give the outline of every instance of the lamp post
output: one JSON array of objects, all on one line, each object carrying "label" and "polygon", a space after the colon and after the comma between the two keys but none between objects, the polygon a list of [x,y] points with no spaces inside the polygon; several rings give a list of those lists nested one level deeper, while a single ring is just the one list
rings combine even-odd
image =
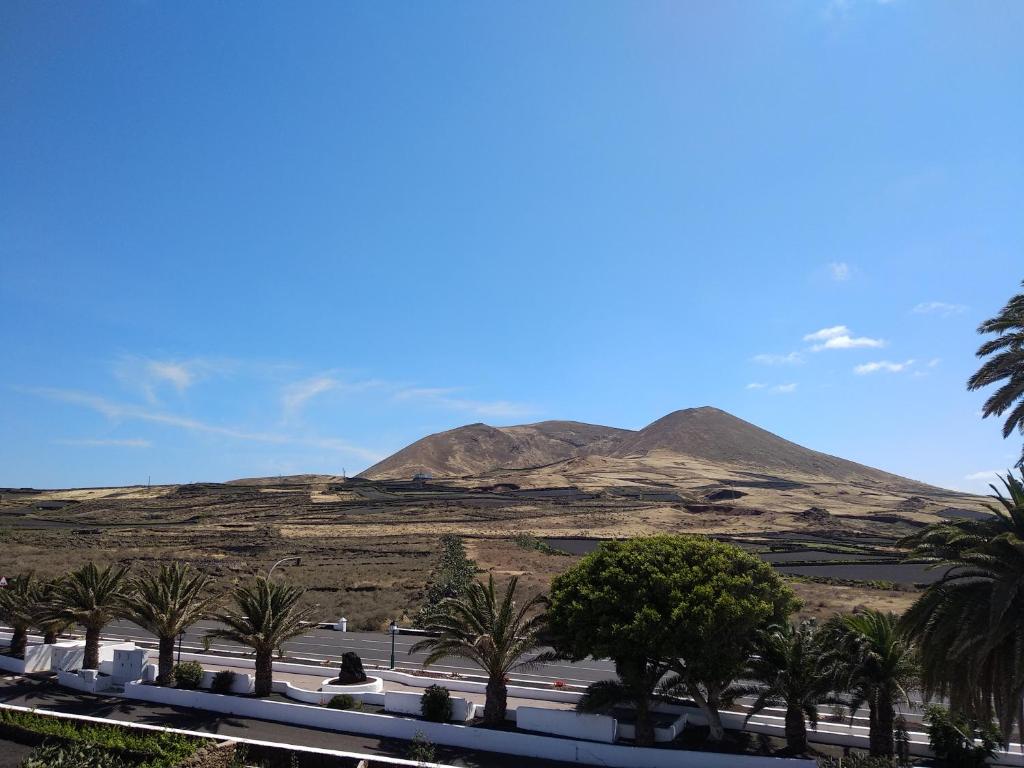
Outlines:
[{"label": "lamp post", "polygon": [[296,565],[301,564],[301,556],[291,556],[283,558],[275,563],[269,570],[267,574],[268,581],[273,572],[276,568],[284,563],[291,561],[294,561]]},{"label": "lamp post", "polygon": [[395,638],[398,633],[399,628],[396,620],[392,620],[389,626],[389,631],[391,635],[391,645],[390,668],[392,671],[395,667]]}]

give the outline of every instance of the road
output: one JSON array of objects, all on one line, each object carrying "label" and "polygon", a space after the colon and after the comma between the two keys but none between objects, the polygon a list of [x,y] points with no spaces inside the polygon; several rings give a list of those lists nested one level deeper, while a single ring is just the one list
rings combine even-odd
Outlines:
[{"label": "road", "polygon": [[[387,633],[355,632],[339,632],[331,629],[311,628],[308,632],[283,644],[286,655],[292,658],[339,661],[344,652],[355,651],[365,663],[383,666],[389,666],[392,637]],[[616,678],[612,662],[588,660],[580,663],[560,662],[544,664],[533,669],[515,672],[513,676],[518,679],[548,684],[558,679],[570,684],[586,685],[599,680]],[[421,669],[427,653],[410,654],[409,649],[421,638],[411,635],[399,635],[394,638],[396,663],[397,668]],[[103,638],[155,642],[152,635],[127,621],[119,621],[107,626]],[[194,626],[185,634],[182,644],[184,649],[193,651],[202,650],[204,637],[207,630],[217,626],[215,622],[203,621]],[[459,659],[445,659],[430,668],[439,672],[466,675],[480,675],[480,668]],[[217,640],[210,643],[210,650],[238,654],[249,654],[249,649],[235,643]]]}]

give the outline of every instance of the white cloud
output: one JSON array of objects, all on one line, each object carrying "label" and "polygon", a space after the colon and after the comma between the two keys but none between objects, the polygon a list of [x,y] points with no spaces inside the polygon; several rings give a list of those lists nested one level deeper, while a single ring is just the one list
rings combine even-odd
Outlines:
[{"label": "white cloud", "polygon": [[998,479],[1000,473],[996,470],[983,470],[966,475],[964,479],[971,481],[993,481]]},{"label": "white cloud", "polygon": [[283,407],[286,417],[294,416],[303,408],[308,401],[318,395],[338,388],[341,382],[329,376],[320,376],[286,386],[282,399]]},{"label": "white cloud", "polygon": [[812,351],[817,352],[828,349],[878,348],[886,345],[884,340],[866,337],[854,337],[848,327],[843,325],[824,328],[804,336],[804,341],[818,342],[811,347]]},{"label": "white cloud", "polygon": [[53,388],[38,388],[27,391],[46,398],[87,408],[97,412],[112,420],[121,421],[137,420],[164,425],[192,432],[210,434],[238,440],[276,444],[305,445],[348,453],[373,462],[381,460],[384,456],[378,452],[355,445],[341,439],[270,432],[257,432],[212,424],[191,418],[154,410],[140,406],[115,402],[93,394],[78,391]]},{"label": "white cloud", "polygon": [[422,402],[447,409],[472,413],[482,417],[501,418],[513,418],[535,414],[538,410],[531,405],[502,400],[490,401],[480,401],[454,396],[463,389],[459,388],[423,388],[412,387],[398,390],[394,396],[397,400]]},{"label": "white cloud", "polygon": [[928,367],[931,368],[937,367],[941,362],[941,358],[932,358],[927,364]]},{"label": "white cloud", "polygon": [[162,387],[172,387],[180,396],[200,380],[210,375],[225,373],[236,366],[232,361],[195,358],[176,360],[164,360],[127,355],[116,360],[113,366],[114,375],[123,383],[132,389],[141,392],[151,404],[159,403],[158,392]]},{"label": "white cloud", "polygon": [[752,361],[760,364],[773,366],[778,365],[798,365],[804,363],[803,356],[798,352],[794,351],[787,354],[772,354],[768,353],[755,355],[752,359]]},{"label": "white cloud", "polygon": [[797,388],[797,383],[788,383],[774,386],[771,391],[775,393],[782,394],[787,394],[795,392]]},{"label": "white cloud", "polygon": [[965,305],[935,301],[931,302],[923,302],[916,305],[911,311],[916,314],[931,314],[945,317],[956,314],[961,314],[969,308]]},{"label": "white cloud", "polygon": [[859,375],[864,375],[882,371],[886,372],[897,373],[905,371],[913,365],[915,361],[911,359],[901,363],[897,363],[888,361],[879,361],[871,362],[855,366],[854,372]]},{"label": "white cloud", "polygon": [[842,282],[849,280],[852,274],[850,265],[845,262],[831,262],[828,267],[831,278],[835,281]]},{"label": "white cloud", "polygon": [[148,440],[142,439],[55,439],[53,442],[60,445],[90,447],[122,447],[145,448],[151,447],[152,443]]},{"label": "white cloud", "polygon": [[764,389],[767,385],[763,383],[753,382],[746,385],[745,389],[750,390],[755,390]]}]

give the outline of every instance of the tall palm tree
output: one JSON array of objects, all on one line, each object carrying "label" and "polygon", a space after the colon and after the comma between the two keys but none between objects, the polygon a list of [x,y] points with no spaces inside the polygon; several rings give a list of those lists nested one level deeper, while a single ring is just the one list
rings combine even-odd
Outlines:
[{"label": "tall palm tree", "polygon": [[988,505],[993,515],[977,520],[960,520],[936,524],[904,540],[902,545],[914,547],[913,554],[948,570],[943,578],[930,585],[903,617],[904,628],[921,646],[922,684],[926,693],[948,697],[952,710],[986,721],[997,718],[1004,743],[1008,742],[1016,722],[1024,739],[1024,720],[1020,716],[1024,692],[1024,595],[1019,588],[1024,582],[1024,482],[1010,474],[1002,479],[1006,496],[993,486],[998,506]]},{"label": "tall palm tree", "polygon": [[804,754],[807,750],[807,722],[816,729],[818,721],[818,705],[836,703],[837,699],[832,693],[835,675],[824,651],[821,633],[813,621],[806,620],[797,624],[788,623],[771,627],[764,631],[758,641],[755,655],[751,657],[744,678],[755,683],[742,692],[755,694],[756,698],[747,715],[747,721],[768,707],[784,706],[786,710],[785,721],[785,733],[788,750],[794,754]]},{"label": "tall palm tree", "polygon": [[188,564],[175,563],[171,565],[162,565],[158,571],[144,574],[132,581],[132,592],[128,600],[129,618],[139,626],[158,637],[158,672],[157,683],[164,685],[170,683],[173,673],[175,639],[207,614],[217,598],[211,592],[211,577],[204,573],[195,571]]},{"label": "tall palm tree", "polygon": [[39,599],[39,585],[32,572],[13,578],[6,589],[0,591],[0,617],[12,627],[12,636],[9,649],[12,655],[23,657],[27,646],[28,631],[33,625],[33,610]]},{"label": "tall palm tree", "polygon": [[[985,321],[978,327],[978,332],[984,334],[994,333],[998,336],[984,343],[977,351],[978,358],[989,357],[968,381],[968,389],[973,391],[994,384],[1001,384],[984,404],[982,412],[984,417],[1001,416],[1009,410],[1003,426],[1003,437],[1008,437],[1015,429],[1024,434],[1024,293],[1013,296],[996,316]],[[1024,452],[1018,465],[1024,467]]]},{"label": "tall palm tree", "polygon": [[206,632],[207,638],[229,640],[252,648],[255,653],[255,694],[260,697],[271,694],[273,674],[273,653],[281,649],[283,643],[305,631],[305,625],[314,613],[314,608],[299,608],[298,603],[306,590],[258,576],[251,582],[237,586],[232,593],[234,609],[225,609],[214,613],[213,618],[226,626]]},{"label": "tall palm tree", "polygon": [[110,622],[125,615],[127,610],[128,584],[128,569],[110,565],[101,570],[92,562],[72,572],[55,587],[54,617],[81,625],[86,632],[83,669],[97,669],[99,665],[99,644],[101,631]]},{"label": "tall palm tree", "polygon": [[838,689],[848,692],[851,716],[866,704],[869,711],[869,751],[872,756],[891,757],[895,751],[894,729],[897,709],[901,703],[910,704],[908,690],[918,680],[917,651],[909,637],[903,632],[895,615],[874,610],[832,617],[823,630],[828,649],[827,662],[835,671]]},{"label": "tall palm tree", "polygon": [[547,602],[542,595],[534,596],[520,607],[516,606],[515,599],[518,577],[511,577],[501,600],[496,594],[493,576],[489,576],[487,585],[473,581],[462,597],[448,597],[439,604],[437,613],[430,616],[424,628],[438,634],[414,644],[409,652],[430,651],[423,665],[428,666],[446,657],[457,657],[473,661],[486,672],[488,678],[484,714],[485,721],[492,724],[504,722],[507,706],[506,676],[513,670],[529,666],[533,662],[522,657],[540,646],[538,635],[544,623],[543,613],[535,611]]},{"label": "tall palm tree", "polygon": [[660,684],[668,669],[668,664],[662,661],[631,657],[624,657],[614,660],[618,680],[600,680],[589,685],[576,707],[579,712],[607,712],[622,704],[628,705],[634,710],[634,741],[637,746],[652,746],[655,741],[655,729],[651,712],[653,703],[662,698]]}]

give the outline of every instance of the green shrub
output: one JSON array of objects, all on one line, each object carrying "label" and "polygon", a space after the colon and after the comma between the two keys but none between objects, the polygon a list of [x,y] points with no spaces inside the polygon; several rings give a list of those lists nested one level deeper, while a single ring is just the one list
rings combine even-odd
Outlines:
[{"label": "green shrub", "polygon": [[231,689],[235,682],[236,673],[230,670],[222,670],[215,674],[211,682],[211,692],[221,694],[231,694]]},{"label": "green shrub", "polygon": [[448,688],[434,684],[426,688],[421,698],[421,714],[425,719],[435,722],[446,722],[452,718],[452,707],[450,693]]},{"label": "green shrub", "polygon": [[22,764],[22,768],[135,768],[136,762],[126,760],[106,750],[98,750],[92,746],[76,743],[47,743],[35,749]]},{"label": "green shrub", "polygon": [[202,682],[204,672],[202,667],[198,662],[190,661],[176,665],[174,669],[174,677],[178,688],[193,690],[199,688]]},{"label": "green shrub", "polygon": [[[16,732],[21,731],[35,737],[45,737],[72,744],[86,745],[94,751],[111,751],[121,754],[126,760],[129,754],[144,759],[146,768],[169,768],[194,754],[202,744],[199,740],[178,734],[134,730],[120,726],[94,724],[18,711],[0,710],[0,727],[4,727],[5,737],[31,744],[39,743],[28,738],[19,738]],[[73,761],[62,765],[75,766],[80,764]]]},{"label": "green shrub", "polygon": [[955,714],[936,704],[928,707],[924,718],[931,748],[939,765],[951,768],[982,768],[994,754],[999,742],[999,735],[991,723],[984,723],[961,714]]},{"label": "green shrub", "polygon": [[894,768],[896,764],[894,758],[877,756],[873,757],[863,753],[857,753],[842,757],[824,756],[817,758],[817,768]]},{"label": "green shrub", "polygon": [[417,731],[408,749],[408,759],[416,761],[418,763],[429,763],[436,762],[436,753],[433,745],[425,736],[421,731]]},{"label": "green shrub", "polygon": [[362,707],[362,702],[356,699],[352,696],[348,694],[340,694],[332,697],[327,704],[329,708],[341,710],[360,710]]}]

